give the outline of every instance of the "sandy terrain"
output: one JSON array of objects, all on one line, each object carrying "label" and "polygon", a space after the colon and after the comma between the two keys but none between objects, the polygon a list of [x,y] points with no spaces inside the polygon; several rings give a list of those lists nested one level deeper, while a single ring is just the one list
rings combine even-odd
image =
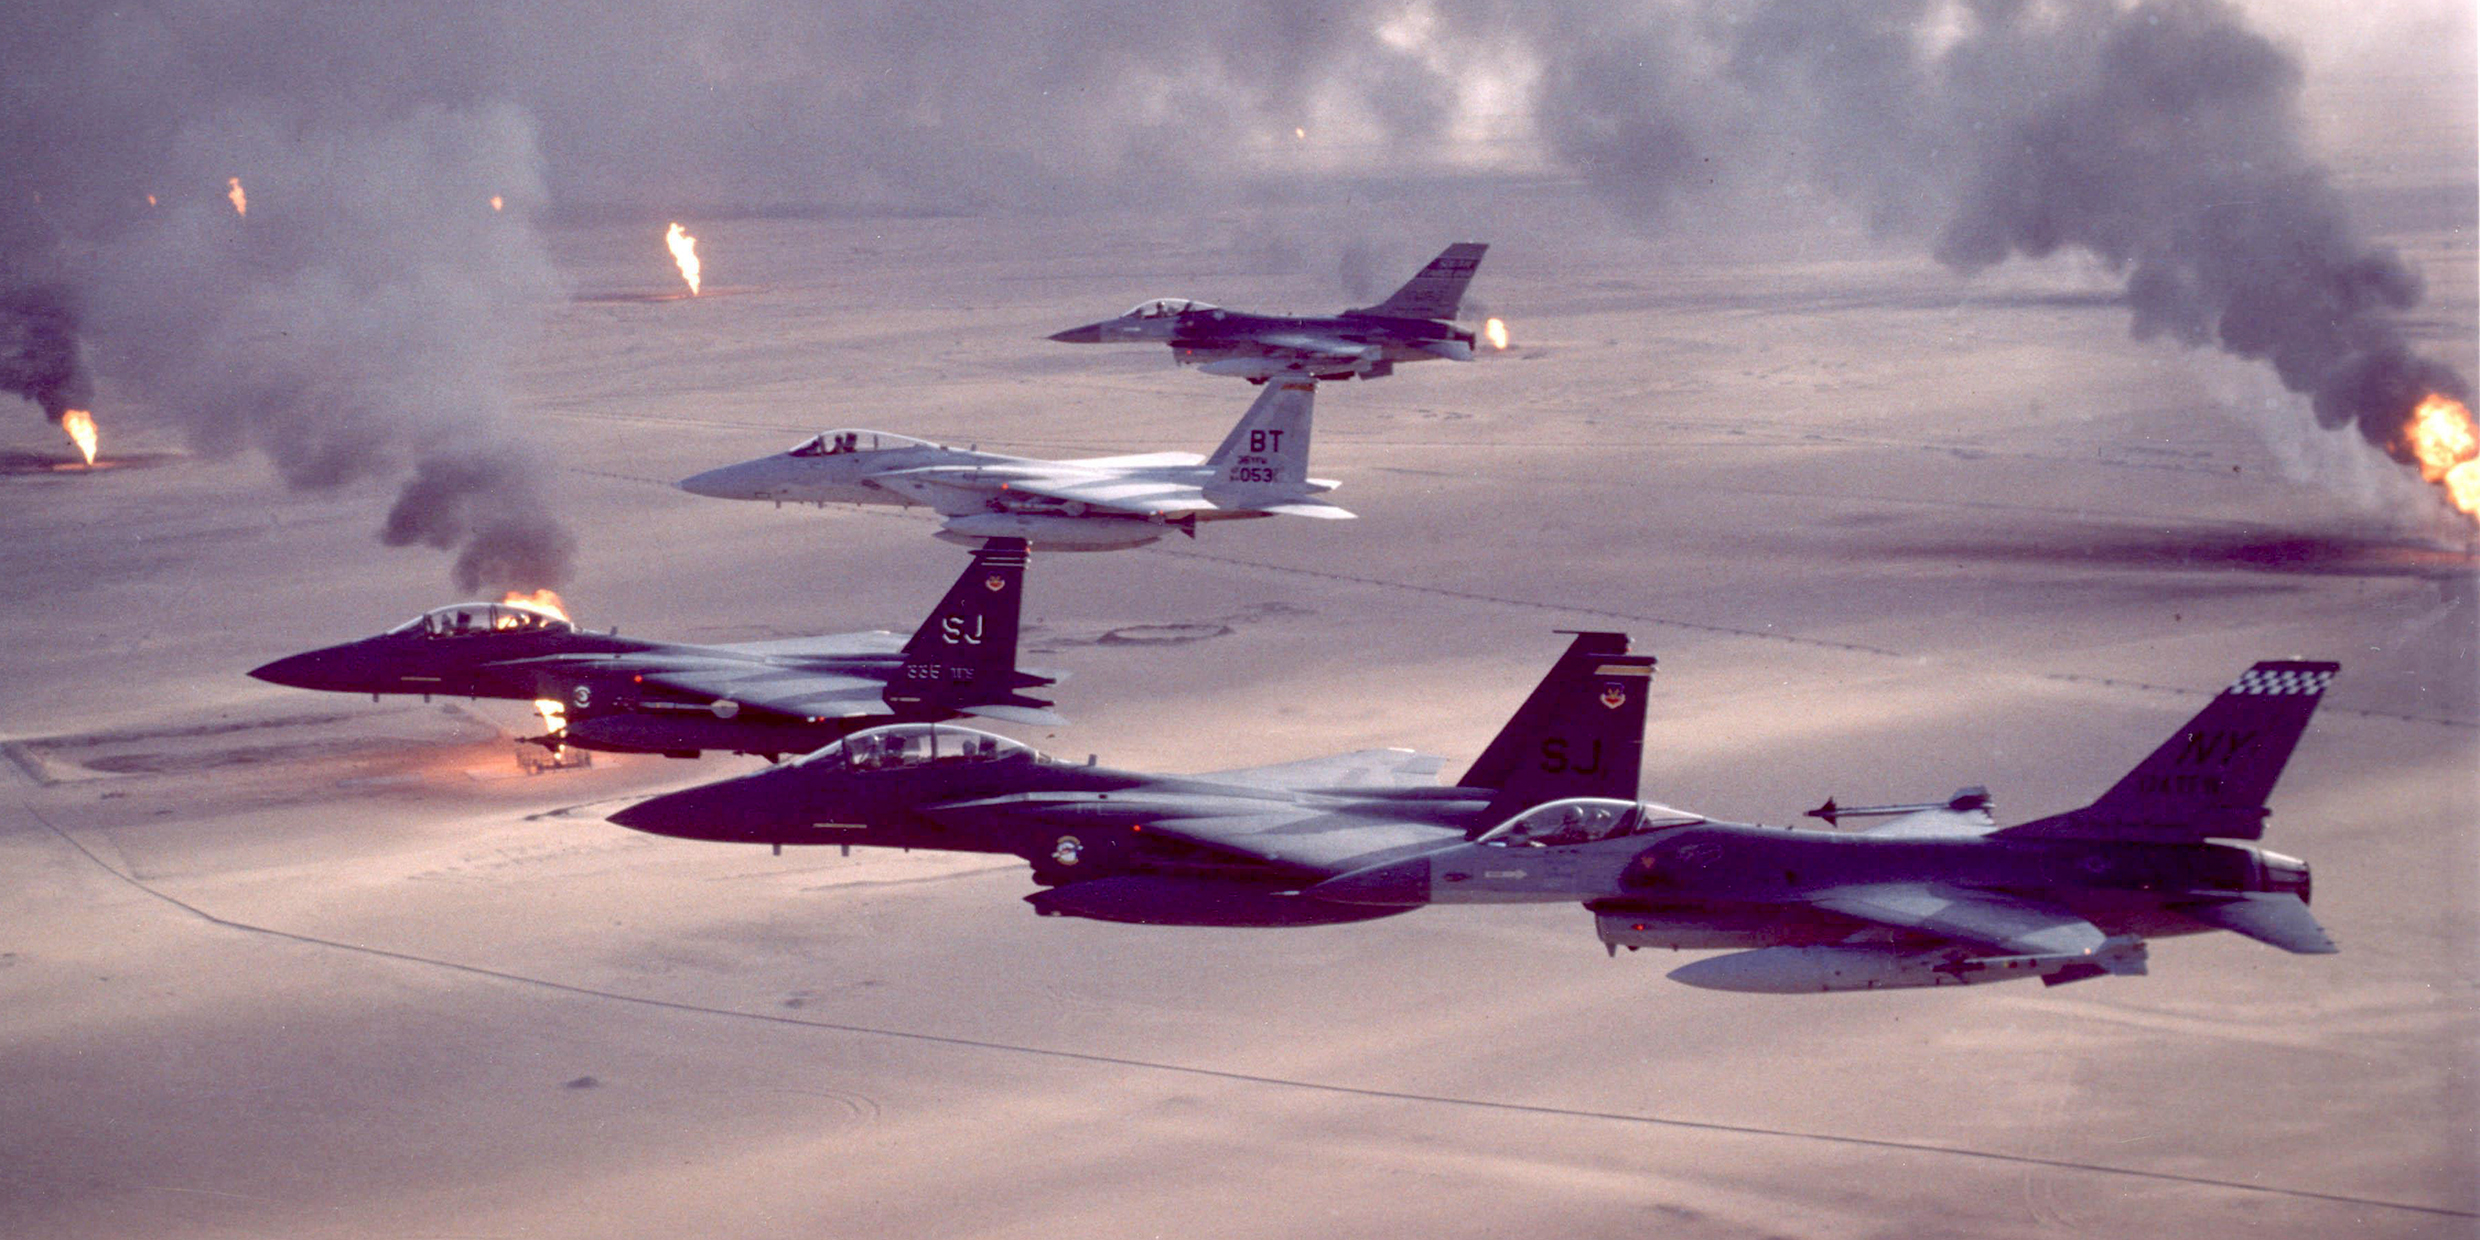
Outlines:
[{"label": "sandy terrain", "polygon": [[[1027,662],[1074,673],[1057,695],[1073,726],[1026,740],[1131,766],[1188,771],[1398,743],[1469,761],[1561,645],[1554,628],[1622,627],[1661,659],[1645,787],[1668,802],[1780,823],[1823,798],[1903,800],[1985,782],[2014,819],[2081,804],[2254,658],[2338,657],[2345,667],[2278,794],[2268,843],[2317,865],[2316,906],[2345,954],[2294,958],[2226,934],[2159,944],[2148,979],[1812,998],[1715,994],[1665,982],[1666,952],[1605,959],[1578,909],[1435,910],[1359,926],[1285,931],[1150,930],[1033,917],[1024,867],[987,858],[726,848],[642,837],[600,821],[627,798],[747,769],[752,760],[599,759],[591,769],[520,778],[509,755],[515,707],[322,697],[249,682],[243,668],[449,602],[439,557],[375,545],[385,494],[287,495],[253,459],[188,459],[134,416],[106,430],[123,469],[0,475],[9,612],[0,865],[0,1233],[15,1235],[1659,1235],[1664,1236],[2471,1235],[2480,1201],[2475,1089],[2480,690],[2474,544],[2346,442],[2320,442],[2252,367],[2130,338],[2106,275],[2064,260],[1959,282],[1913,254],[1836,237],[1608,237],[1566,185],[1468,189],[1461,201],[1566,224],[1497,241],[1477,289],[1517,333],[1509,354],[1325,392],[1316,460],[1358,522],[1255,522],[1138,552],[1034,559]],[[912,625],[960,564],[920,516],[744,506],[679,494],[670,479],[846,424],[1040,454],[1211,447],[1250,395],[1141,351],[1048,345],[1039,335],[1166,293],[1276,309],[1335,300],[1329,273],[1238,257],[1253,226],[1402,219],[1408,257],[1458,231],[1453,205],[1332,201],[1250,208],[1209,220],[723,220],[702,227],[709,296],[672,300],[655,227],[581,226],[557,238],[577,299],[549,310],[522,386],[584,545],[570,599],[583,623],[695,640]],[[2428,273],[2422,345],[2462,366],[2476,361],[2471,167],[2356,185],[2367,221]],[[29,417],[11,461],[58,452]]]}]

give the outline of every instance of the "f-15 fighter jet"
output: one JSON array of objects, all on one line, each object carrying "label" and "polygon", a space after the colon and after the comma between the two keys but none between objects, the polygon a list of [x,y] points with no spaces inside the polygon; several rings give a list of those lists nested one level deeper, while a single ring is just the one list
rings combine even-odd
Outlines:
[{"label": "f-15 fighter jet", "polygon": [[2338,950],[2309,912],[2310,872],[2306,862],[2236,841],[2262,837],[2268,796],[2338,664],[2260,662],[2091,805],[1999,830],[1985,789],[1969,788],[1942,804],[1810,811],[1822,819],[1897,814],[1866,831],[1836,832],[1738,825],[1634,800],[1574,799],[1535,807],[1475,840],[1347,874],[1310,888],[1310,897],[1396,910],[1423,904],[1582,900],[1608,948],[1747,949],[1685,965],[1668,976],[1701,988],[1780,993],[1965,985],[2037,977],[2051,985],[2146,970],[2146,939],[2226,929],[2297,954]]},{"label": "f-15 fighter jet", "polygon": [[771,844],[858,844],[1008,854],[1027,859],[1042,890],[1027,898],[1039,913],[1148,924],[1279,926],[1360,921],[1406,910],[1306,898],[1298,892],[1323,879],[1456,844],[1519,809],[1562,796],[1632,797],[1636,788],[1651,657],[1627,655],[1624,634],[1582,633],[1468,771],[1450,788],[1433,783],[1442,760],[1401,750],[1374,750],[1272,766],[1193,775],[1155,775],[1055,760],[1005,738],[949,724],[896,725],[863,731],[792,764],[647,800],[611,816],[621,826],[688,839]]},{"label": "f-15 fighter jet", "polygon": [[435,609],[378,636],[282,658],[250,671],[252,677],[292,687],[354,693],[435,694],[537,701],[565,719],[541,743],[615,752],[650,752],[685,757],[712,749],[768,756],[807,752],[855,731],[895,720],[940,720],[966,715],[1021,722],[1062,723],[1045,702],[1020,692],[1055,680],[1015,669],[1026,548],[1021,541],[1002,539],[986,544],[911,639],[883,631],[722,645],[670,643],[580,631],[563,616],[523,603],[470,603]]},{"label": "f-15 fighter jet", "polygon": [[1188,299],[1160,298],[1144,302],[1115,318],[1055,333],[1048,339],[1071,343],[1167,342],[1178,364],[1198,366],[1204,373],[1241,376],[1256,384],[1282,378],[1371,379],[1390,374],[1397,363],[1438,359],[1472,361],[1475,333],[1454,327],[1465,290],[1488,248],[1484,243],[1451,244],[1392,296],[1374,305],[1329,316],[1275,316],[1246,313]]},{"label": "f-15 fighter jet", "polygon": [[969,545],[994,537],[1025,538],[1038,551],[1100,551],[1144,545],[1175,531],[1194,537],[1199,523],[1284,515],[1336,519],[1355,515],[1317,496],[1337,484],[1307,476],[1315,386],[1299,380],[1267,388],[1210,457],[1172,453],[1064,460],[1037,460],[951,447],[883,432],[848,430],[825,432],[785,452],[699,473],[678,483],[691,493],[729,499],[928,506],[946,518],[936,536]]}]

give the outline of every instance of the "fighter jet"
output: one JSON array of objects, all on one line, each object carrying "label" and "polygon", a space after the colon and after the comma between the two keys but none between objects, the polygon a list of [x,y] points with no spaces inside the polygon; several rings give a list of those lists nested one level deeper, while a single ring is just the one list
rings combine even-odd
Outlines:
[{"label": "fighter jet", "polygon": [[722,498],[804,503],[926,505],[946,518],[936,537],[969,545],[994,537],[1022,538],[1044,551],[1099,551],[1146,545],[1176,530],[1193,538],[1199,523],[1283,515],[1338,519],[1355,515],[1316,496],[1338,484],[1306,476],[1315,385],[1300,380],[1270,387],[1258,397],[1211,457],[1166,453],[1056,461],[1005,456],[874,431],[831,430],[781,453],[699,473],[678,483],[691,493]]},{"label": "fighter jet", "polygon": [[1682,983],[1721,990],[1784,993],[1972,985],[2039,976],[2047,985],[2146,972],[2147,939],[2226,929],[2297,954],[2338,950],[2309,912],[2310,870],[2305,862],[2238,841],[2262,838],[2266,799],[2338,666],[2335,662],[2260,662],[2092,804],[1999,830],[1985,789],[1967,788],[1941,804],[1811,810],[1831,824],[1847,817],[1893,815],[1877,826],[1849,832],[1740,825],[1633,799],[1572,799],[1529,809],[1473,841],[1369,867],[1310,887],[1312,898],[1393,910],[1425,904],[1582,900],[1607,948],[1748,949],[1691,963],[1668,974]]},{"label": "fighter jet", "polygon": [[1636,790],[1651,657],[1627,654],[1624,634],[1581,633],[1468,771],[1451,787],[1434,784],[1442,760],[1394,748],[1199,775],[1156,775],[1056,760],[1006,738],[950,724],[899,724],[860,732],[805,758],[755,774],[653,798],[612,815],[611,821],[634,829],[695,840],[783,845],[872,845],[1016,855],[1028,860],[1042,889],[1027,898],[1038,913],[1142,924],[1281,926],[1351,922],[1392,915],[1405,909],[1309,899],[1299,891],[1321,880],[1459,843],[1520,808],[1562,796],[1633,797]]},{"label": "fighter jet", "polygon": [[1272,316],[1244,313],[1185,298],[1160,298],[1143,302],[1119,317],[1055,333],[1048,339],[1070,343],[1165,342],[1178,364],[1198,366],[1204,373],[1239,376],[1260,384],[1277,378],[1372,379],[1390,374],[1397,363],[1437,359],[1472,361],[1476,341],[1473,333],[1453,326],[1466,288],[1488,247],[1483,243],[1451,244],[1387,300],[1331,316]]},{"label": "fighter jet", "polygon": [[443,695],[529,700],[556,704],[565,723],[535,741],[594,750],[692,757],[706,749],[778,757],[812,750],[853,732],[893,720],[941,720],[966,715],[1019,722],[1062,723],[1045,702],[1020,691],[1053,683],[1055,678],[1017,670],[1015,663],[1026,548],[1019,540],[998,539],[986,544],[911,639],[880,632],[716,645],[669,643],[581,631],[563,616],[522,603],[469,603],[435,609],[377,636],[278,659],[248,674],[290,687],[354,693]]}]

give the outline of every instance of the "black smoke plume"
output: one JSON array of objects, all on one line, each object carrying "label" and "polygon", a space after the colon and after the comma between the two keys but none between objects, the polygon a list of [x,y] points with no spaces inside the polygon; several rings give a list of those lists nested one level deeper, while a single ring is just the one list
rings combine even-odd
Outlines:
[{"label": "black smoke plume", "polygon": [[389,546],[421,545],[459,549],[452,575],[461,590],[488,584],[556,583],[564,578],[574,551],[574,539],[539,501],[531,463],[477,451],[450,451],[424,457],[388,514],[381,539]]},{"label": "black smoke plume", "polygon": [[[530,325],[562,292],[531,219],[545,199],[532,121],[518,109],[492,103],[393,97],[378,64],[343,65],[306,46],[269,8],[174,4],[121,8],[50,6],[23,18],[47,38],[0,41],[0,93],[14,114],[0,155],[0,269],[32,274],[0,299],[0,333],[9,385],[53,413],[83,393],[87,357],[119,406],[173,426],[202,453],[257,452],[293,487],[399,486],[384,541],[454,550],[457,584],[527,589],[561,584],[573,545],[546,498],[547,475],[513,430],[508,368]],[[246,215],[225,197],[235,175],[249,195]],[[373,20],[365,43],[392,23]]]},{"label": "black smoke plume", "polygon": [[[2400,432],[2409,411],[2429,391],[2467,397],[2463,377],[2410,351],[2396,317],[2422,299],[2422,281],[2394,252],[2358,236],[2328,174],[2306,153],[2297,101],[2301,75],[2297,62],[2216,0],[2156,0],[2114,14],[2099,30],[2060,32],[2079,59],[2040,111],[2014,117],[1987,142],[1937,245],[1940,259],[1969,272],[2012,253],[2039,256],[2061,246],[2080,246],[2125,272],[2137,338],[2162,336],[2270,364],[2288,389],[2310,396],[2317,419],[2329,428],[2354,427],[2368,441],[2407,461]],[[2001,25],[1992,33],[2003,40],[2020,32]]]},{"label": "black smoke plume", "polygon": [[38,405],[44,416],[58,423],[64,412],[89,402],[92,393],[79,346],[79,319],[74,296],[65,286],[33,284],[0,289],[0,387]]},{"label": "black smoke plume", "polygon": [[2468,398],[2463,376],[2412,351],[2397,316],[2421,300],[2422,280],[2395,253],[2360,236],[2326,170],[2308,153],[2299,106],[2301,63],[2221,0],[2022,0],[1962,4],[1923,0],[1757,0],[1589,25],[1575,42],[1544,36],[1548,64],[1535,110],[1555,146],[1616,204],[1644,218],[1689,212],[1715,160],[1785,169],[1858,206],[1881,232],[1921,234],[1941,262],[1966,275],[2010,259],[2081,250],[2123,274],[2137,339],[2166,338],[2266,363],[2329,429],[2348,426],[2401,460],[2405,417],[2427,391]]}]

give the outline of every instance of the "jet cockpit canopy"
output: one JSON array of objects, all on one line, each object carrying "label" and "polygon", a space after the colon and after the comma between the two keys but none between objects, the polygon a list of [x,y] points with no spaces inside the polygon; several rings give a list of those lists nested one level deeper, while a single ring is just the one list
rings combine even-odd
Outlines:
[{"label": "jet cockpit canopy", "polygon": [[788,454],[795,457],[827,456],[905,448],[934,448],[940,445],[919,439],[883,432],[855,429],[844,429],[822,433],[791,449]]},{"label": "jet cockpit canopy", "polygon": [[495,632],[574,632],[574,625],[567,620],[542,610],[512,603],[469,602],[434,609],[391,629],[391,633],[417,634],[432,637],[454,637]]},{"label": "jet cockpit canopy", "polygon": [[1186,312],[1216,310],[1217,306],[1207,303],[1181,298],[1157,298],[1138,304],[1121,317],[1137,319],[1155,319],[1173,317]]},{"label": "jet cockpit canopy", "polygon": [[1477,843],[1503,847],[1555,847],[1702,823],[1704,818],[1662,805],[1603,798],[1574,798],[1545,803],[1518,815],[1479,837]]},{"label": "jet cockpit canopy", "polygon": [[982,763],[1015,760],[1044,761],[1039,751],[1009,738],[952,724],[908,723],[878,727],[857,732],[797,760],[800,765],[846,766],[860,771],[938,764]]}]

